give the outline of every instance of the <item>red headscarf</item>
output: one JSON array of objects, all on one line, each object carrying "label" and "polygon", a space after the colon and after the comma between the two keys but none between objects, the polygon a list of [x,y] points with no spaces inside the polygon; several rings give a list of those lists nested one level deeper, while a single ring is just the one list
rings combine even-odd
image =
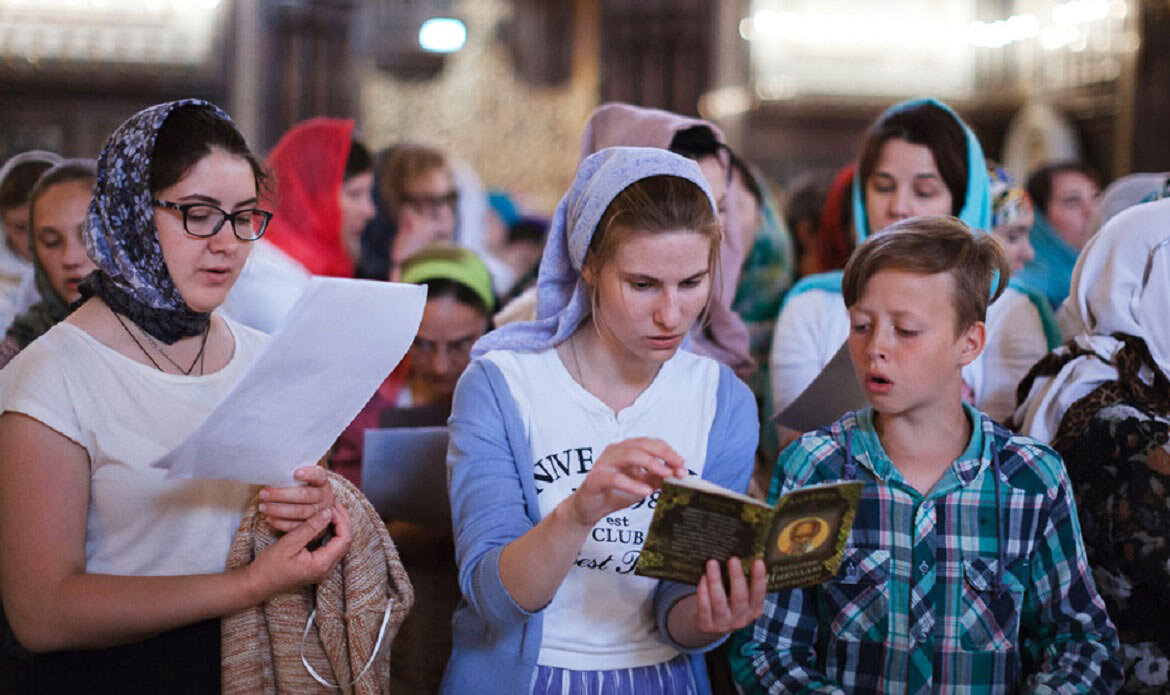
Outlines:
[{"label": "red headscarf", "polygon": [[269,154],[267,165],[276,177],[278,202],[275,216],[264,237],[304,266],[310,274],[349,277],[353,277],[354,263],[341,238],[341,214],[339,197],[354,126],[354,120],[318,117],[298,124],[286,133]]},{"label": "red headscarf", "polygon": [[820,264],[820,273],[844,268],[855,245],[855,241],[850,222],[851,210],[851,188],[856,166],[851,163],[838,171],[833,180],[825,199],[817,236],[818,257]]}]

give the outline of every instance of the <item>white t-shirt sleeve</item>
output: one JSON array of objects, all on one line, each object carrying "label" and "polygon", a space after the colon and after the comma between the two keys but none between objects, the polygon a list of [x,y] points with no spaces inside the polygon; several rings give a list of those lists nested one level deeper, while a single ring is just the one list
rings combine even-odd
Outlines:
[{"label": "white t-shirt sleeve", "polygon": [[1016,387],[1034,364],[1047,354],[1047,341],[1038,311],[1025,294],[1008,289],[1001,298],[988,307],[987,338],[984,354],[981,384],[976,393],[976,406],[998,422],[1003,422],[1016,410]]},{"label": "white t-shirt sleeve", "polygon": [[773,398],[773,412],[780,413],[798,398],[832,359],[848,336],[849,325],[847,312],[840,294],[821,290],[809,290],[793,298],[786,303],[776,323],[770,356],[770,374]]},{"label": "white t-shirt sleeve", "polygon": [[24,352],[11,361],[0,374],[0,411],[20,413],[38,421],[84,447],[82,428],[70,394],[67,378],[57,363],[44,351],[33,350]]}]

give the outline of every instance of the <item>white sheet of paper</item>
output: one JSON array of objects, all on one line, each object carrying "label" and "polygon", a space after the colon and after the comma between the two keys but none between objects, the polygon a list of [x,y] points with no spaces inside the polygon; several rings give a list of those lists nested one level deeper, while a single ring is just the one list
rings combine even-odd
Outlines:
[{"label": "white sheet of paper", "polygon": [[299,466],[319,460],[405,355],[418,329],[426,299],[425,286],[315,276],[250,367],[223,400],[179,446],[154,463],[154,467],[168,469],[167,479],[213,478],[265,485],[293,485],[293,471]]}]

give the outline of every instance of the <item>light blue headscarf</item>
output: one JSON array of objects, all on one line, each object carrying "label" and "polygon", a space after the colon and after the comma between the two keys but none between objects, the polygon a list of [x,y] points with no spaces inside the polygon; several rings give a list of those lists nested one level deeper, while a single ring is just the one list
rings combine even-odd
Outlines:
[{"label": "light blue headscarf", "polygon": [[[968,177],[964,205],[957,216],[973,230],[986,232],[992,228],[992,210],[988,169],[981,145],[973,132],[967,125],[947,104],[932,98],[918,98],[894,104],[879,116],[878,123],[905,109],[929,104],[940,108],[952,116],[962,128],[966,139]],[[871,234],[868,224],[868,215],[864,200],[864,183],[859,174],[853,178],[852,190],[853,227],[858,245]],[[840,293],[843,274],[840,270],[805,277],[790,289],[786,297],[786,301],[804,292],[816,289]]]},{"label": "light blue headscarf", "polygon": [[582,277],[583,262],[597,226],[609,204],[626,188],[639,180],[658,175],[669,175],[687,179],[701,188],[715,212],[717,207],[713,194],[702,172],[694,161],[662,149],[652,148],[615,147],[602,150],[582,160],[572,185],[557,207],[550,229],[540,265],[537,286],[537,318],[533,321],[509,324],[483,336],[472,349],[472,358],[496,349],[537,351],[551,347],[568,338],[591,312],[590,290]]},{"label": "light blue headscarf", "polygon": [[1016,275],[1015,279],[1019,286],[1040,294],[1047,299],[1053,309],[1058,308],[1069,294],[1071,277],[1080,252],[1062,239],[1042,212],[1037,208],[1034,217],[1034,222],[1028,236],[1035,252],[1034,260]]}]

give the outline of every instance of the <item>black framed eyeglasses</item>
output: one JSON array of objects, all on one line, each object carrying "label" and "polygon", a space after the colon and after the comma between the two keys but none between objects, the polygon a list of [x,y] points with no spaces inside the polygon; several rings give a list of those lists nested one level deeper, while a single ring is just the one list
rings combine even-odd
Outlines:
[{"label": "black framed eyeglasses", "polygon": [[182,204],[156,199],[151,199],[154,205],[182,213],[184,229],[192,236],[203,238],[211,237],[218,233],[226,221],[230,221],[234,235],[241,241],[254,241],[259,239],[264,233],[268,224],[273,217],[273,213],[256,208],[239,210],[231,214],[215,205],[204,203],[192,203]]},{"label": "black framed eyeglasses", "polygon": [[454,210],[458,203],[459,197],[456,191],[440,195],[421,195],[415,196],[404,194],[399,198],[402,205],[410,206],[421,212],[433,217],[445,208]]}]

